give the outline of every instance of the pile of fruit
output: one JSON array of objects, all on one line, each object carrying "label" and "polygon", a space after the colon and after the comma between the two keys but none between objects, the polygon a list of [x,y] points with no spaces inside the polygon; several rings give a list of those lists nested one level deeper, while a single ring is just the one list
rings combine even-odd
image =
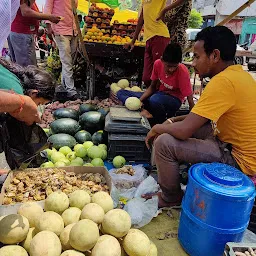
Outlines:
[{"label": "pile of fruit", "polygon": [[45,201],[44,209],[36,203],[26,203],[21,206],[16,214],[9,215],[0,217],[0,242],[4,244],[0,251],[0,256],[43,256],[47,255],[52,256],[104,256],[157,256],[157,248],[149,239],[145,233],[136,229],[131,229],[131,219],[129,215],[126,211],[119,209],[113,209],[113,202],[108,193],[104,192],[95,193],[92,197],[83,190],[77,190],[68,196],[64,193],[59,191],[53,192]]},{"label": "pile of fruit", "polygon": [[90,173],[77,174],[73,172],[67,172],[64,170],[56,168],[50,168],[48,169],[36,169],[28,171],[23,171],[15,172],[13,177],[9,185],[5,188],[5,192],[3,202],[4,205],[15,204],[13,203],[24,202],[39,201],[44,200],[52,193],[59,190],[67,194],[80,189],[87,191],[87,193],[91,195],[99,191],[109,191],[109,187],[107,185],[106,180],[101,174],[97,173],[96,174]]},{"label": "pile of fruit", "polygon": [[116,20],[117,21],[114,21],[113,25],[112,34],[117,35],[119,35],[123,37],[126,36],[133,37],[134,35],[134,33],[136,28],[136,24],[128,23],[130,22],[124,23],[120,23]]},{"label": "pile of fruit", "polygon": [[91,7],[89,8],[89,12],[87,16],[86,17],[86,23],[87,27],[97,26],[100,28],[106,28],[110,27],[111,20],[115,13],[113,9],[106,8],[102,8],[98,7],[95,3],[92,3]]}]

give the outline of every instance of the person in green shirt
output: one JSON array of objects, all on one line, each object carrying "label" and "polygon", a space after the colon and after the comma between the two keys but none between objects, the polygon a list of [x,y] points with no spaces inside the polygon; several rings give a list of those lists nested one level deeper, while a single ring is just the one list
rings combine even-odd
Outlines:
[{"label": "person in green shirt", "polygon": [[78,17],[79,22],[80,26],[80,29],[83,29],[85,22],[84,24],[83,18],[81,14],[79,14]]},{"label": "person in green shirt", "polygon": [[44,70],[40,69],[35,66],[31,66],[23,67],[11,62],[9,62],[3,59],[0,59],[0,90],[12,91],[17,94],[30,96],[34,102],[38,105],[43,105],[53,100],[55,91],[56,83],[53,77],[49,73]]}]

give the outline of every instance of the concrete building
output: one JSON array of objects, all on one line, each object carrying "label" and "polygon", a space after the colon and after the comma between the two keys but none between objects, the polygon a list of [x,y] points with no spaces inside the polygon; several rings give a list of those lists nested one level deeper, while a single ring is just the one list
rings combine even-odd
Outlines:
[{"label": "concrete building", "polygon": [[[202,13],[204,18],[204,22],[203,27],[211,26],[216,25],[223,20],[240,7],[248,0],[193,0],[193,7]],[[256,34],[256,30],[253,34],[253,32],[256,28],[256,26],[252,23],[255,23],[254,19],[256,19],[256,1],[251,6],[243,11],[235,18],[225,25],[232,30],[237,37],[237,42],[241,41],[240,39],[240,35],[243,34],[243,38],[247,38],[246,37],[247,32],[250,32],[250,36],[252,39],[254,34]],[[243,25],[243,21],[248,19],[247,23]],[[250,29],[248,29],[249,23],[250,25]],[[247,30],[244,33],[243,30]]]}]

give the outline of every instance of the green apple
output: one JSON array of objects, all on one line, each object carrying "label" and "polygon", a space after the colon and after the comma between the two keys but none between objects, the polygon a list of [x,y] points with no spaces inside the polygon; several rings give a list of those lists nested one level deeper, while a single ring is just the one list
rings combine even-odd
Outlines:
[{"label": "green apple", "polygon": [[71,152],[73,151],[69,148],[71,147],[65,146],[64,146],[60,148],[59,151],[60,152],[66,156],[66,155]]},{"label": "green apple", "polygon": [[75,159],[71,161],[71,163],[74,162],[78,163],[81,167],[84,163],[84,160],[82,158],[78,157],[75,158]]},{"label": "green apple", "polygon": [[66,160],[67,158],[70,162],[76,158],[76,153],[75,152],[71,152],[66,155]]},{"label": "green apple", "polygon": [[86,157],[87,153],[87,151],[82,145],[82,148],[79,148],[76,152],[76,156],[79,157],[83,158]]},{"label": "green apple", "polygon": [[71,163],[70,162],[67,158],[59,160],[64,163],[65,163],[66,167],[67,166]]},{"label": "green apple", "polygon": [[61,161],[59,161],[55,163],[55,167],[64,167],[67,165],[65,163],[60,160]]},{"label": "green apple", "polygon": [[102,160],[106,160],[107,158],[107,150],[103,149],[102,150],[103,154],[102,155]]},{"label": "green apple", "polygon": [[39,167],[44,168],[49,168],[54,167],[54,165],[51,161],[47,161],[49,162],[46,162],[40,165],[42,166]]},{"label": "green apple", "polygon": [[83,145],[81,144],[77,144],[74,146],[74,150],[76,153],[78,149],[83,148]]},{"label": "green apple", "polygon": [[102,159],[100,158],[96,158],[92,160],[91,163],[94,167],[99,167],[104,166],[104,163]]},{"label": "green apple", "polygon": [[107,150],[107,146],[104,144],[99,144],[98,147],[103,148],[101,149]]},{"label": "green apple", "polygon": [[89,141],[87,141],[83,143],[84,148],[87,150],[94,145],[93,142]]},{"label": "green apple", "polygon": [[65,155],[60,152],[53,152],[51,156],[51,160],[54,164],[64,158],[65,160]]}]

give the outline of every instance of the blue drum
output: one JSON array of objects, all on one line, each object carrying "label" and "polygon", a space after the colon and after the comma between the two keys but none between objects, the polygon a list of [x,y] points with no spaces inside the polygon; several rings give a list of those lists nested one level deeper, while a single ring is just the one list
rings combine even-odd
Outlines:
[{"label": "blue drum", "polygon": [[217,163],[211,164],[198,164],[191,167],[189,171],[189,180],[184,198],[182,204],[182,209],[179,227],[178,237],[181,244],[187,253],[191,256],[222,256],[224,251],[225,244],[228,242],[240,242],[249,223],[251,211],[254,203],[255,193],[255,187],[252,181],[240,171],[230,166]]}]

